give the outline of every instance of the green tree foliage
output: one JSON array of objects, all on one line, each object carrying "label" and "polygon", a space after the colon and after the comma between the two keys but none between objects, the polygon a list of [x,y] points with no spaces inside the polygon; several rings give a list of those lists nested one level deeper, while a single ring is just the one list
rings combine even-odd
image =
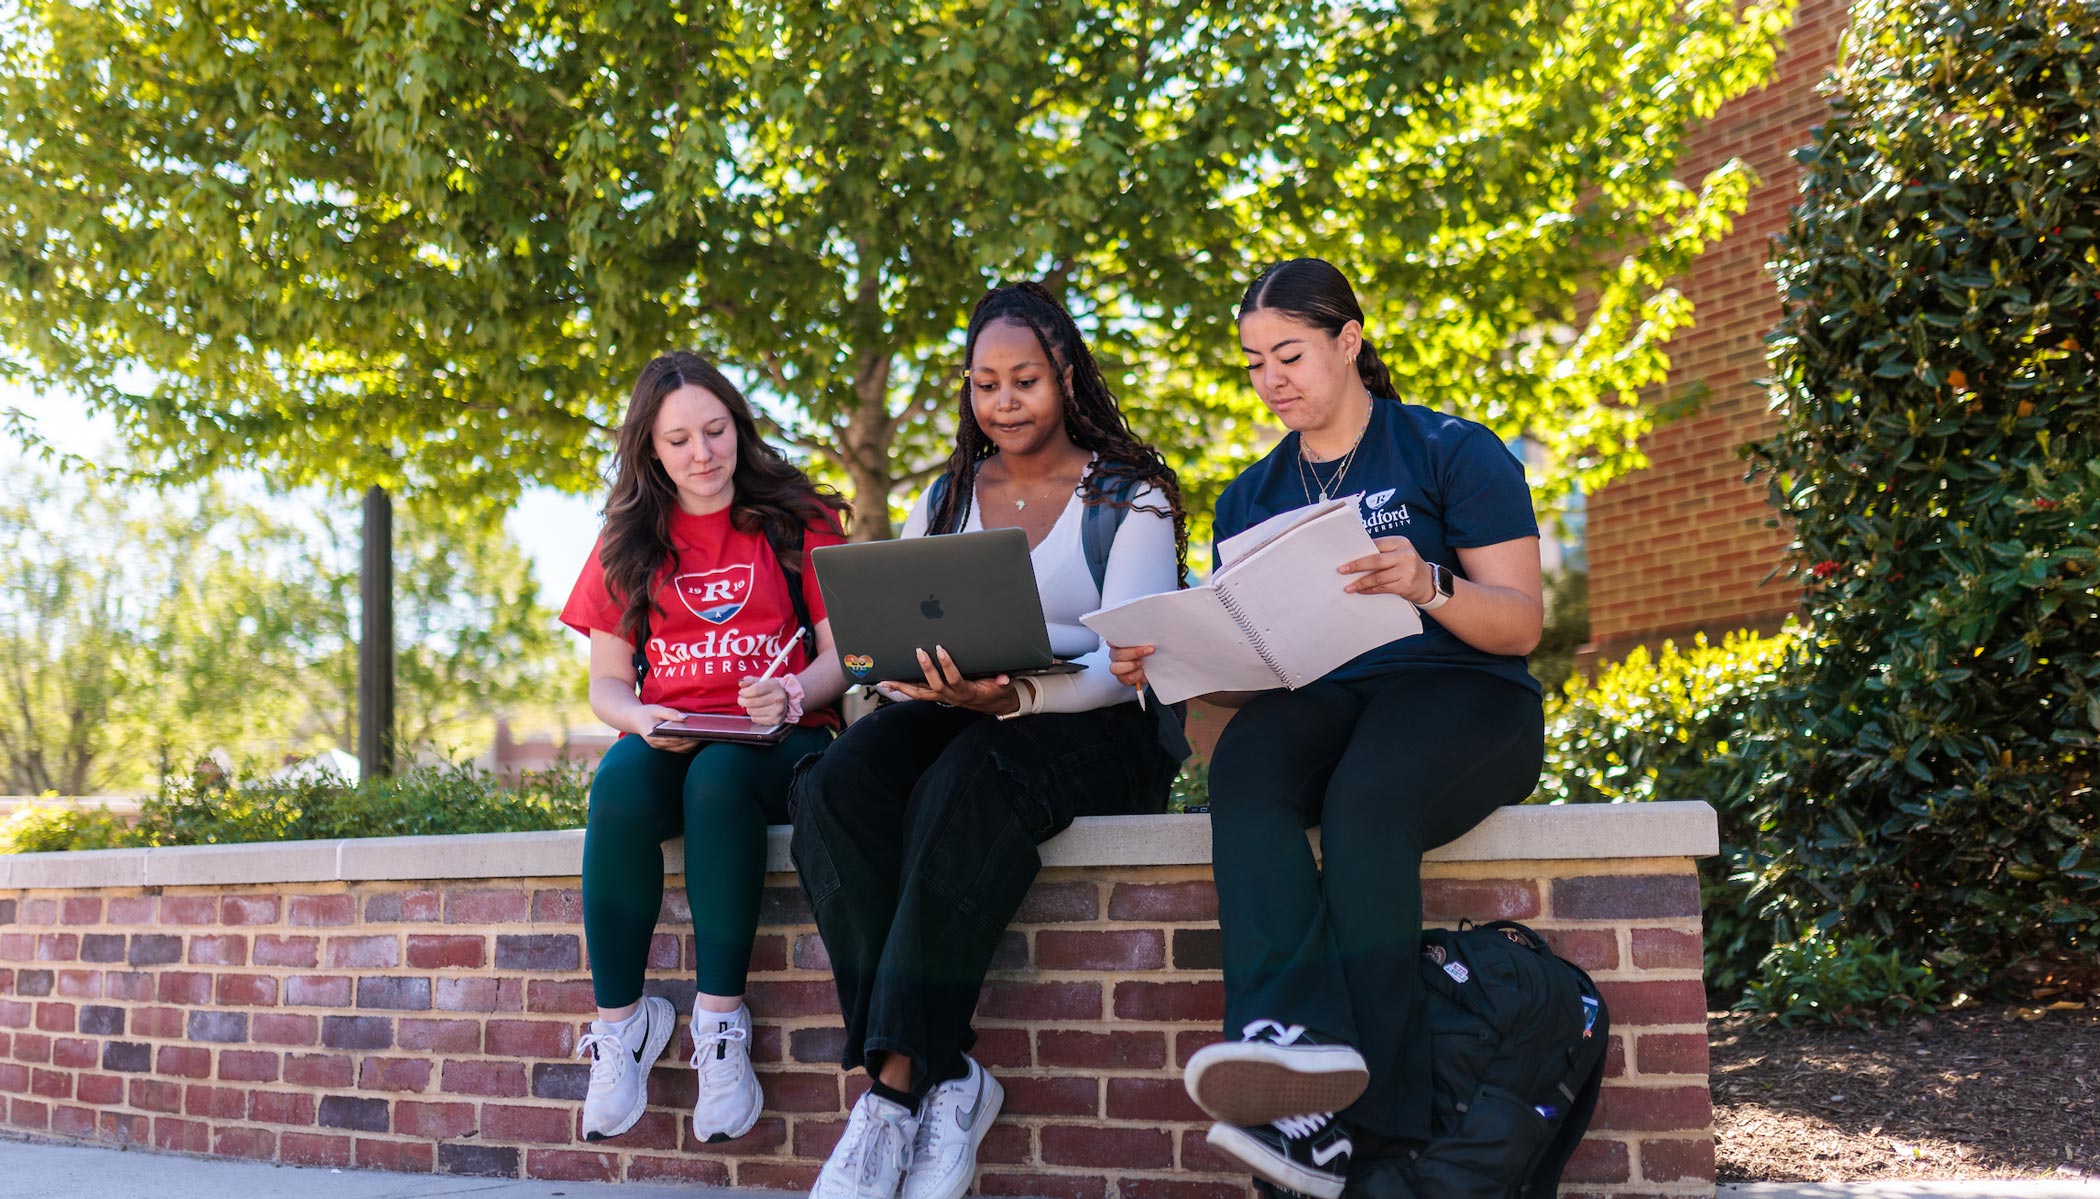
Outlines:
[{"label": "green tree foliage", "polygon": [[[589,491],[625,378],[661,347],[695,343],[742,367],[795,441],[845,477],[873,536],[885,532],[892,489],[926,475],[957,392],[957,327],[986,283],[1022,273],[1048,276],[1094,329],[1110,378],[1189,477],[1198,506],[1252,446],[1254,425],[1228,317],[1241,284],[1266,259],[1314,251],[1345,262],[1364,290],[1403,394],[1538,437],[1566,468],[1553,484],[1593,486],[1634,463],[1646,413],[1629,399],[1663,374],[1662,342],[1689,314],[1669,282],[1741,207],[1747,180],[1737,165],[1681,180],[1677,152],[1685,129],[1766,76],[1788,0],[1440,0],[1381,2],[923,0],[851,13],[801,0],[687,6],[580,0],[521,6],[233,1],[206,14],[173,0],[26,0],[7,9],[0,75],[0,335],[29,381],[82,393],[179,477],[260,461],[291,484],[322,480],[501,503],[526,479]],[[133,396],[115,384],[143,368],[155,382]]]},{"label": "green tree foliage", "polygon": [[1768,840],[1759,888],[1783,941],[1811,927],[1888,944],[1967,986],[2010,956],[2046,946],[2093,944],[2100,893],[2100,806],[2093,795],[2100,712],[2100,165],[2100,28],[2085,0],[1870,0],[1859,9],[1829,120],[1807,151],[1804,195],[1779,248],[1786,311],[1772,351],[1780,429],[1760,451],[1773,502],[1793,532],[1791,558],[1809,622],[1785,681],[1752,712],[1760,771],[1745,784]]},{"label": "green tree foliage", "polygon": [[[271,758],[355,741],[356,547],[324,519],[296,522],[214,485],[166,491],[124,490],[94,480],[64,482],[33,467],[12,465],[0,489],[0,791],[81,794],[146,785],[163,764],[212,749]],[[569,660],[551,614],[537,602],[528,563],[499,527],[428,520],[409,514],[396,545],[399,712],[404,746],[421,747],[461,732],[465,721],[545,701]]]}]

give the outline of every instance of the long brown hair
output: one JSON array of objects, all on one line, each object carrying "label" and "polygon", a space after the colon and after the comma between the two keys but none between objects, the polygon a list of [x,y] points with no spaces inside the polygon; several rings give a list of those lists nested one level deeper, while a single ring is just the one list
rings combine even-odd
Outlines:
[{"label": "long brown hair", "polygon": [[[737,458],[732,474],[731,522],[741,531],[763,530],[772,547],[800,546],[804,530],[814,522],[842,534],[842,517],[850,516],[850,506],[834,489],[811,482],[794,464],[761,437],[748,400],[712,363],[692,351],[674,350],[650,360],[637,377],[618,435],[612,482],[605,509],[600,561],[609,594],[624,607],[620,632],[638,644],[643,627],[658,608],[655,599],[656,582],[675,552],[670,532],[678,490],[653,450],[653,428],[665,398],[686,385],[703,388],[724,403],[737,431]],[[782,553],[778,562],[791,588],[801,586],[802,556]]]},{"label": "long brown hair", "polygon": [[[1273,310],[1336,337],[1348,322],[1364,323],[1363,312],[1346,277],[1337,267],[1321,258],[1304,257],[1270,264],[1247,288],[1237,314],[1242,317],[1255,310]],[[1355,362],[1361,382],[1373,397],[1397,398],[1389,372],[1365,335]]]},{"label": "long brown hair", "polygon": [[[1096,455],[1098,460],[1081,486],[1081,502],[1136,508],[1127,498],[1119,502],[1109,497],[1109,480],[1127,479],[1133,492],[1138,484],[1151,482],[1166,499],[1168,509],[1143,508],[1171,518],[1175,528],[1177,579],[1186,579],[1187,521],[1177,477],[1157,450],[1135,437],[1071,316],[1048,289],[1031,280],[989,291],[974,308],[967,328],[956,446],[946,469],[950,482],[928,515],[928,530],[954,529],[967,512],[979,463],[998,451],[975,419],[969,374],[978,337],[993,321],[1009,320],[1031,330],[1051,367],[1049,373],[1061,401],[1065,431],[1074,444]],[[1071,384],[1064,382],[1065,366],[1070,368]]]}]

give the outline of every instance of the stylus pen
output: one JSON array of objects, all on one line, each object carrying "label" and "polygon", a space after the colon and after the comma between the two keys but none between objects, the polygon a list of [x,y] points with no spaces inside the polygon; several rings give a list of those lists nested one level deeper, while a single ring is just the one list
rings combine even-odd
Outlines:
[{"label": "stylus pen", "polygon": [[804,632],[803,628],[798,626],[793,635],[784,642],[783,646],[761,676],[755,681],[762,682],[771,678],[776,670],[782,665],[795,645],[798,644]]}]

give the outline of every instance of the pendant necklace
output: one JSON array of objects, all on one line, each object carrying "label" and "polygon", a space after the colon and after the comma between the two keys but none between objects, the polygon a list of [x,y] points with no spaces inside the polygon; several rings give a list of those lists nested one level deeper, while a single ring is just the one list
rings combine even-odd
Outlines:
[{"label": "pendant necklace", "polygon": [[[1317,464],[1309,466],[1302,433],[1300,437],[1300,449],[1298,460],[1301,477],[1301,486],[1309,502],[1325,502],[1329,500],[1331,491],[1338,492],[1368,429],[1372,410],[1367,406],[1366,416],[1350,449],[1340,460],[1340,465],[1333,478],[1324,482],[1320,482]],[[1314,483],[1318,483],[1318,501],[1313,500]],[[1311,481],[1305,477],[1309,468],[1311,472]]]}]

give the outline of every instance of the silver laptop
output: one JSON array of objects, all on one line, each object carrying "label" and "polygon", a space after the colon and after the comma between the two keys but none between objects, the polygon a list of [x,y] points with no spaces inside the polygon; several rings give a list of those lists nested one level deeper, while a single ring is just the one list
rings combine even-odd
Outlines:
[{"label": "silver laptop", "polygon": [[967,678],[983,678],[1001,674],[1063,673],[1084,668],[1053,657],[1025,533],[1009,528],[898,540],[819,547],[811,554],[837,650],[849,684],[894,681],[924,683],[916,651],[941,646]]}]

